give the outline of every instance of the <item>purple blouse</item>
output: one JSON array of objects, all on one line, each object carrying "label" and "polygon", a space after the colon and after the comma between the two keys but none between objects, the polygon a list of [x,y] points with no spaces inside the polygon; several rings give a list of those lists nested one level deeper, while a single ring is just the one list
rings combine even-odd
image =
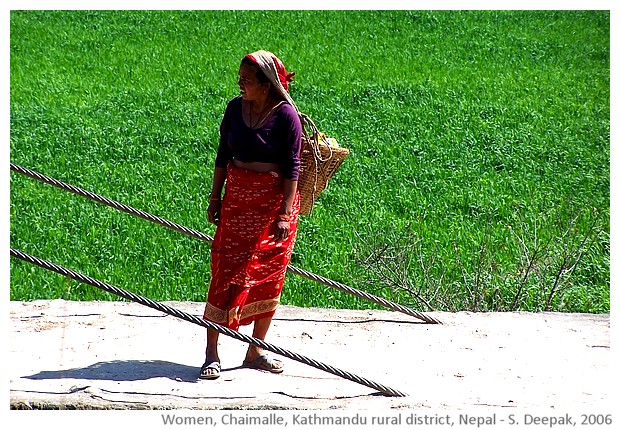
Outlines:
[{"label": "purple blouse", "polygon": [[302,132],[302,125],[296,110],[288,103],[281,104],[267,121],[258,129],[249,128],[242,119],[242,97],[236,97],[229,102],[225,111],[220,128],[220,141],[215,163],[216,167],[226,167],[228,162],[234,158],[244,162],[266,162],[279,164],[282,173],[285,179],[298,180],[299,176]]}]

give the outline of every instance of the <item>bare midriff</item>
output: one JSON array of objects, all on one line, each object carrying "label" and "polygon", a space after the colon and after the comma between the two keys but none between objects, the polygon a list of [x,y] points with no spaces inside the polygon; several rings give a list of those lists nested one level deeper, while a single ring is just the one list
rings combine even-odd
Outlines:
[{"label": "bare midriff", "polygon": [[277,163],[261,162],[244,162],[236,159],[232,159],[233,163],[236,167],[245,169],[257,172],[262,172],[279,171],[279,166]]}]

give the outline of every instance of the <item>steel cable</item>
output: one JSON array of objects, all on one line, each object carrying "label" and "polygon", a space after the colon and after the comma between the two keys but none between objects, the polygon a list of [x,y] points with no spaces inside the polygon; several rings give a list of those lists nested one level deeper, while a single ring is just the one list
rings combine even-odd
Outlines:
[{"label": "steel cable", "polygon": [[377,390],[386,395],[397,397],[407,397],[405,393],[337,368],[309,358],[291,351],[281,348],[258,339],[210,322],[196,316],[114,286],[39,258],[11,248],[10,252],[11,256],[78,281],[92,286],[132,301],[157,310],[203,327],[215,330],[222,334],[259,347],[277,354],[316,368],[340,377]]},{"label": "steel cable", "polygon": [[[213,241],[212,237],[199,231],[191,229],[158,216],[153,215],[146,212],[82,189],[24,167],[10,163],[11,170],[42,182],[59,188],[127,213],[185,234],[198,239],[209,242]],[[362,291],[288,264],[287,271],[358,297],[375,303],[398,312],[404,313],[431,324],[442,324],[439,320],[401,305]]]},{"label": "steel cable", "polygon": [[289,265],[287,269],[290,272],[306,278],[323,284],[339,290],[373,302],[395,311],[401,312],[419,319],[431,324],[443,324],[439,320],[401,305],[362,291],[353,288],[338,282],[296,267]]}]

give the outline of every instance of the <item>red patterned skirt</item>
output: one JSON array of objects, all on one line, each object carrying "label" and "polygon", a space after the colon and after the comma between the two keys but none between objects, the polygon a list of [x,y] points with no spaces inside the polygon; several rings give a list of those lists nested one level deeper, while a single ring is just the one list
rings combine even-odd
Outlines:
[{"label": "red patterned skirt", "polygon": [[279,303],[287,266],[290,261],[296,237],[299,209],[299,192],[295,198],[290,224],[290,233],[287,239],[281,242],[274,242],[275,227],[283,198],[283,178],[274,172],[261,173],[239,168],[229,163],[224,197],[222,203],[220,218],[211,248],[211,268],[212,276],[203,318],[234,330],[255,320],[273,316]]}]

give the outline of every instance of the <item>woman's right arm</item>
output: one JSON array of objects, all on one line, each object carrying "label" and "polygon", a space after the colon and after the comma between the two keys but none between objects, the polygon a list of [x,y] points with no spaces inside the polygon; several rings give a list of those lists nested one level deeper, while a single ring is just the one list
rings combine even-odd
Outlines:
[{"label": "woman's right arm", "polygon": [[232,153],[227,143],[227,138],[231,126],[230,121],[231,110],[236,99],[234,99],[227,105],[220,127],[220,138],[215,163],[211,193],[209,201],[209,206],[207,210],[208,216],[208,221],[217,225],[220,219],[221,203],[221,197],[227,174],[227,165],[229,160],[232,159]]}]

